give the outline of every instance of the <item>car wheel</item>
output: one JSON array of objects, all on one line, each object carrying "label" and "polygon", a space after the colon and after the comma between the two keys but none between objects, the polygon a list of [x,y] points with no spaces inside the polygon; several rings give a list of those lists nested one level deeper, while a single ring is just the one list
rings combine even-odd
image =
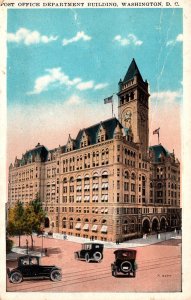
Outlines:
[{"label": "car wheel", "polygon": [[23,277],[21,273],[19,272],[13,272],[10,277],[10,281],[13,283],[21,283],[23,279]]},{"label": "car wheel", "polygon": [[100,262],[102,258],[102,254],[101,253],[97,251],[97,253],[96,251],[93,255],[95,261]]},{"label": "car wheel", "polygon": [[127,261],[123,261],[120,266],[121,271],[124,273],[128,273],[132,270],[132,266],[131,262]]},{"label": "car wheel", "polygon": [[52,272],[51,270],[50,279],[53,281],[60,281],[62,279],[62,275],[60,271],[58,270],[53,270]]},{"label": "car wheel", "polygon": [[88,264],[90,260],[88,252],[87,254],[86,252],[85,257],[86,262],[88,262]]}]

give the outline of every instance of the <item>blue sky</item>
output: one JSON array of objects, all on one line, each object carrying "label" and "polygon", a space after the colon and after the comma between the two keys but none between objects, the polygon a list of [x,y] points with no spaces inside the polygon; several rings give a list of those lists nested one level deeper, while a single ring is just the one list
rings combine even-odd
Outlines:
[{"label": "blue sky", "polygon": [[[53,109],[55,114],[62,108],[63,114],[54,126],[59,131],[63,125],[63,117],[68,121],[65,129],[74,132],[75,121],[71,114],[77,114],[81,121],[77,125],[83,127],[99,121],[103,118],[110,118],[110,108],[103,105],[103,99],[118,91],[118,80],[124,76],[133,57],[136,61],[143,78],[148,80],[150,84],[150,91],[153,96],[152,104],[155,109],[153,113],[153,126],[158,126],[155,116],[159,118],[157,110],[167,103],[173,107],[174,103],[180,105],[182,100],[181,94],[182,88],[182,9],[142,9],[36,9],[8,10],[7,40],[8,50],[8,58],[7,62],[8,70],[8,137],[13,140],[13,136],[19,134],[22,145],[25,130],[37,140],[39,131],[35,133],[34,127],[39,120],[39,126],[47,126],[54,120]],[[88,120],[81,110],[82,108],[93,109]],[[18,118],[19,126],[17,131],[12,129],[16,118]],[[25,125],[30,119],[32,113],[30,128]],[[45,111],[50,118],[42,119]],[[97,105],[98,115],[94,113]],[[69,113],[71,117],[71,122],[67,117]],[[28,149],[31,146],[28,139],[29,146],[25,145]],[[50,142],[49,147],[54,146]],[[28,117],[23,118],[28,113]]]}]

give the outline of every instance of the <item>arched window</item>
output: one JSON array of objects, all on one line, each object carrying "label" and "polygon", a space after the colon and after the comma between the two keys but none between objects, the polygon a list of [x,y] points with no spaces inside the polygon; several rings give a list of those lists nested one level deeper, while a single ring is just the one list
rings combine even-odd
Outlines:
[{"label": "arched window", "polygon": [[132,173],[131,175],[131,179],[134,180],[136,179],[135,173]]},{"label": "arched window", "polygon": [[129,172],[127,171],[124,172],[124,177],[125,179],[129,179]]},{"label": "arched window", "polygon": [[81,180],[81,176],[78,176],[77,178],[77,182],[81,182],[82,178]]},{"label": "arched window", "polygon": [[69,221],[69,229],[73,229],[73,218],[70,218]]},{"label": "arched window", "polygon": [[66,218],[65,216],[62,220],[62,227],[65,228],[66,228]]},{"label": "arched window", "polygon": [[102,174],[102,178],[108,178],[108,172],[106,171],[105,170]]},{"label": "arched window", "polygon": [[70,177],[70,182],[74,182],[74,177]]}]

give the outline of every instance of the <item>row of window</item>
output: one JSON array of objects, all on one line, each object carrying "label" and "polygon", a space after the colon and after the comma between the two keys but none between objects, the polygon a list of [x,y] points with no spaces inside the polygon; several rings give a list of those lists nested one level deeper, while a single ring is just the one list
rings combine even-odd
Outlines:
[{"label": "row of window", "polygon": [[[64,196],[63,195],[62,202],[63,203],[67,203],[67,202],[71,203],[75,202],[78,203],[85,202],[83,203],[87,202],[91,202],[90,201],[92,198],[92,202],[99,202],[99,200],[98,195],[93,195],[93,196],[91,199],[89,195],[87,195],[82,198],[82,196],[77,196],[74,201],[74,196],[68,196],[70,197]],[[101,197],[101,202],[108,202],[108,194],[103,194]]]}]

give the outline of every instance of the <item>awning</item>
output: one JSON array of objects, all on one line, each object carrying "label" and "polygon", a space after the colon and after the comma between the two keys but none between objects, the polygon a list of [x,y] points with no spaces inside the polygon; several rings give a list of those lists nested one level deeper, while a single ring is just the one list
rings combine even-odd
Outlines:
[{"label": "awning", "polygon": [[101,212],[104,212],[104,208],[101,208]]},{"label": "awning", "polygon": [[101,229],[101,232],[106,233],[107,233],[107,226],[105,225],[103,225]]},{"label": "awning", "polygon": [[102,185],[102,189],[107,189],[108,187],[108,183],[103,183]]},{"label": "awning", "polygon": [[88,230],[89,228],[89,224],[85,224],[83,227],[83,230]]},{"label": "awning", "polygon": [[81,202],[82,197],[81,196],[77,196],[76,201],[77,202]]},{"label": "awning", "polygon": [[94,224],[91,229],[93,231],[97,231],[98,225]]},{"label": "awning", "polygon": [[90,200],[90,196],[85,196],[84,201],[89,201]]},{"label": "awning", "polygon": [[101,200],[108,200],[108,194],[104,195],[102,195]]},{"label": "awning", "polygon": [[89,190],[90,186],[91,185],[85,185],[84,188],[85,190]]},{"label": "awning", "polygon": [[77,186],[76,191],[81,191],[82,187],[81,186]]},{"label": "awning", "polygon": [[93,184],[93,189],[98,189],[98,184],[96,183],[97,184]]},{"label": "awning", "polygon": [[108,209],[104,209],[106,210],[103,212],[108,213]]},{"label": "awning", "polygon": [[77,223],[75,226],[75,229],[80,229],[81,227],[81,223]]},{"label": "awning", "polygon": [[98,200],[98,195],[94,195],[93,198],[93,200]]}]

